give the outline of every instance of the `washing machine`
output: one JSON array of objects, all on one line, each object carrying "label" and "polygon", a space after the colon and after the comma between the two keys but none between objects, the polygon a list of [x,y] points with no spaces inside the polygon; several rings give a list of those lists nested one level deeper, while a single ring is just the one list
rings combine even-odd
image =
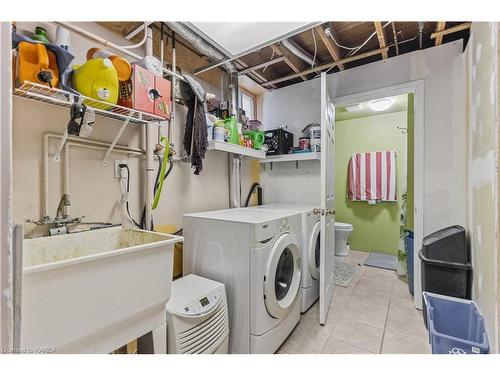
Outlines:
[{"label": "washing machine", "polygon": [[184,215],[183,221],[184,235],[184,274],[196,274],[223,283],[226,289],[229,317],[229,353],[274,353],[290,334],[299,321],[301,305],[301,216],[294,211],[260,210],[250,210],[243,208],[231,209]]},{"label": "washing machine", "polygon": [[276,204],[269,204],[258,206],[248,207],[249,210],[272,210],[290,212],[294,212],[301,215],[302,227],[302,275],[301,287],[302,295],[301,312],[304,313],[312,306],[319,297],[319,273],[320,251],[320,216],[312,212],[316,206],[305,204],[295,204],[280,203]]}]

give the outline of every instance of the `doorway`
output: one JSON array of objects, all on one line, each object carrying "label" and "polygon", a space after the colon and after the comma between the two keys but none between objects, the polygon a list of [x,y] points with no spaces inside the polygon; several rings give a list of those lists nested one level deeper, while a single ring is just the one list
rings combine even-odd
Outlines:
[{"label": "doorway", "polygon": [[[423,129],[423,81],[420,80],[398,85],[386,87],[336,98],[335,105],[336,109],[349,107],[353,108],[361,103],[374,102],[383,98],[391,98],[403,95],[409,98],[407,105],[408,115],[413,119],[413,134],[407,146],[408,150],[413,153],[413,161],[408,169],[411,175],[408,180],[413,181],[412,185],[413,189],[413,202],[407,202],[407,212],[411,211],[410,217],[413,221],[414,244],[422,243],[423,236],[423,214],[424,168]],[[421,292],[421,277],[420,262],[418,256],[418,251],[414,251],[413,257],[414,271],[414,304],[416,308],[422,309]],[[339,139],[336,142],[337,146],[341,140]],[[417,245],[414,249],[418,249]],[[341,218],[336,219],[341,221]]]}]

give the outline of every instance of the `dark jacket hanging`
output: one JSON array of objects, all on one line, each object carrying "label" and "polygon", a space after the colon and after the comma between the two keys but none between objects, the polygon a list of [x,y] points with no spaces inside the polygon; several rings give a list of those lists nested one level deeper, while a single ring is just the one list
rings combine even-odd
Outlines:
[{"label": "dark jacket hanging", "polygon": [[205,97],[205,93],[197,81],[188,76],[185,76],[187,82],[181,81],[181,96],[184,103],[188,108],[185,126],[185,130],[183,142],[184,148],[187,156],[191,156],[191,166],[195,168],[194,175],[199,175],[203,168],[203,162],[208,144],[207,137],[207,127],[206,116],[204,107]]}]

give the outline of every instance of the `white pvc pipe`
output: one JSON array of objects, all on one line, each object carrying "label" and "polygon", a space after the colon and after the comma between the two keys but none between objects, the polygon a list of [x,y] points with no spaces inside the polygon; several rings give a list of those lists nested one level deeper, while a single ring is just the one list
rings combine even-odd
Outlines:
[{"label": "white pvc pipe", "polygon": [[[65,167],[63,187],[63,191],[67,193],[69,192],[69,186],[70,182],[69,177],[69,146],[95,150],[106,150],[110,147],[110,143],[72,137],[70,135],[69,140],[66,144],[68,149],[65,153],[65,159],[64,161]],[[49,187],[48,169],[49,153],[48,149],[50,138],[61,139],[62,135],[50,133],[45,133],[43,143],[43,163],[42,186],[42,217],[50,216],[48,203]],[[140,156],[144,155],[144,151],[138,148],[134,148],[118,145],[114,148],[113,152],[118,153],[136,155]],[[66,165],[68,169],[66,171]]]},{"label": "white pvc pipe", "polygon": [[[61,26],[70,30],[82,36],[92,40],[101,44],[106,47],[109,47],[116,50],[137,60],[143,59],[143,57],[119,46],[82,28],[67,22],[56,21],[55,24]],[[176,73],[166,68],[162,67],[164,73],[182,80],[185,80],[183,76]],[[152,52],[150,55],[152,56]]]},{"label": "white pvc pipe", "polygon": [[[176,104],[175,102],[176,78],[175,74],[171,79],[171,86],[172,84],[171,90],[172,94],[171,95],[171,116],[169,130],[169,141],[172,145],[172,148],[175,149],[175,125],[176,113],[175,106]],[[174,39],[173,37],[172,44],[172,70],[176,73],[176,48]]]},{"label": "white pvc pipe", "polygon": [[49,188],[48,179],[48,160],[49,158],[48,153],[48,149],[49,135],[45,133],[43,144],[43,162],[42,193],[43,191],[42,198],[42,219],[48,216],[49,207],[48,206],[48,192]]},{"label": "white pvc pipe", "polygon": [[[146,157],[145,190],[146,188],[145,195],[146,206],[145,213],[145,230],[152,230],[151,225],[153,196],[154,174],[154,144],[155,138],[153,124],[146,123],[144,126],[146,127]],[[147,29],[146,50],[146,56],[153,56],[153,47],[152,30],[149,26]]]}]

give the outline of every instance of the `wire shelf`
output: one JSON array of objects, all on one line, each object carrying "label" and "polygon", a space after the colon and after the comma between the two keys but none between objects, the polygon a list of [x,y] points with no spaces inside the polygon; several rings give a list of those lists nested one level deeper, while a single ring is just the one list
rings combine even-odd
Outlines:
[{"label": "wire shelf", "polygon": [[150,122],[160,123],[166,121],[163,117],[139,111],[129,108],[93,99],[80,94],[77,95],[57,88],[51,88],[47,86],[32,82],[26,81],[19,87],[14,90],[14,95],[36,101],[50,104],[66,108],[70,108],[73,103],[79,101],[94,109],[96,116],[122,121],[129,120],[129,123],[136,124],[142,124]]}]

